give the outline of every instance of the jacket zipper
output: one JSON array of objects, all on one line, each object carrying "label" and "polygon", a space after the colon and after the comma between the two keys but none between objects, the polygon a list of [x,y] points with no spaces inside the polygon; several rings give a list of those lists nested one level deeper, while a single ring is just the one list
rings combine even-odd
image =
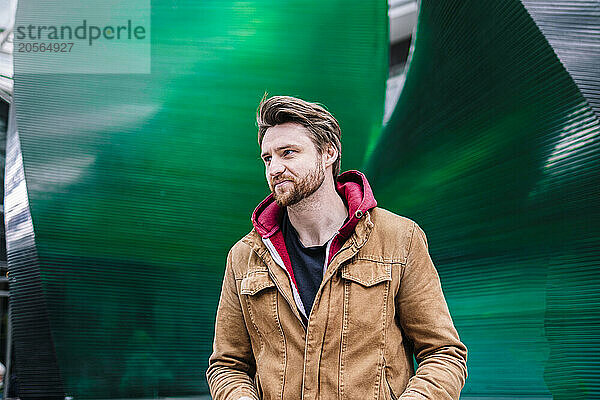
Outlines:
[{"label": "jacket zipper", "polygon": [[[306,326],[303,321],[298,311],[297,310],[297,306],[288,298],[279,284],[277,280],[270,270],[268,270],[268,273],[270,277],[273,281],[278,290],[285,299],[288,304],[292,309],[293,313],[297,318],[305,330],[306,332]],[[294,306],[291,305],[294,304]]]},{"label": "jacket zipper", "polygon": [[385,373],[385,364],[383,369],[382,374],[384,374],[384,382],[387,387],[389,392],[392,399],[393,400],[397,400],[397,398],[394,393],[393,394],[392,388],[388,381],[387,376]]}]

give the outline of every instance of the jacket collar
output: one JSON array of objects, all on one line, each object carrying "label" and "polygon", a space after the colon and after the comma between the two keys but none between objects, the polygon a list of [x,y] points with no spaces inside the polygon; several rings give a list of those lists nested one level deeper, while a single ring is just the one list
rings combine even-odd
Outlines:
[{"label": "jacket collar", "polygon": [[[345,203],[348,208],[349,213],[349,217],[345,224],[340,228],[339,233],[343,238],[349,238],[355,230],[358,223],[368,210],[374,208],[377,204],[369,184],[364,174],[355,170],[350,170],[339,175],[336,181],[336,190]],[[280,228],[283,213],[283,209],[276,204],[272,193],[255,208],[252,217],[252,223],[257,233],[263,238],[269,238],[275,234]]]}]

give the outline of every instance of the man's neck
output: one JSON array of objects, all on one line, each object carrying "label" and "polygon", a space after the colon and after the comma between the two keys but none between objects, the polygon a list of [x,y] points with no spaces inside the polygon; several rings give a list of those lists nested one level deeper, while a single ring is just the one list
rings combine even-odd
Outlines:
[{"label": "man's neck", "polygon": [[348,215],[348,211],[342,199],[335,189],[332,177],[325,180],[321,186],[316,192],[293,205],[287,207],[288,215],[291,223],[297,232],[300,240],[305,247],[320,246],[324,244],[334,236],[338,229],[342,226]]}]

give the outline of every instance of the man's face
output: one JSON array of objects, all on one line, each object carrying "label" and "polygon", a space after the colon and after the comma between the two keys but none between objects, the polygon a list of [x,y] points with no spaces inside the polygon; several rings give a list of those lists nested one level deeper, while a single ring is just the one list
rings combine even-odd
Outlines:
[{"label": "man's face", "polygon": [[322,156],[318,152],[310,138],[307,129],[296,123],[285,123],[267,129],[261,145],[261,157],[265,164],[266,178],[275,200],[279,206],[283,207],[295,204],[314,193],[323,183],[325,176],[325,169]]}]

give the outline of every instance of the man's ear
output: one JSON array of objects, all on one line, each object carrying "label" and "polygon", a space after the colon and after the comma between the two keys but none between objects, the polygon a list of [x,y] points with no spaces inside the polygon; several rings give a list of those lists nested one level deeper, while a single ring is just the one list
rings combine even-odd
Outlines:
[{"label": "man's ear", "polygon": [[323,158],[325,162],[325,168],[326,168],[332,165],[336,161],[339,156],[339,154],[336,148],[331,144],[329,144],[323,153]]}]

